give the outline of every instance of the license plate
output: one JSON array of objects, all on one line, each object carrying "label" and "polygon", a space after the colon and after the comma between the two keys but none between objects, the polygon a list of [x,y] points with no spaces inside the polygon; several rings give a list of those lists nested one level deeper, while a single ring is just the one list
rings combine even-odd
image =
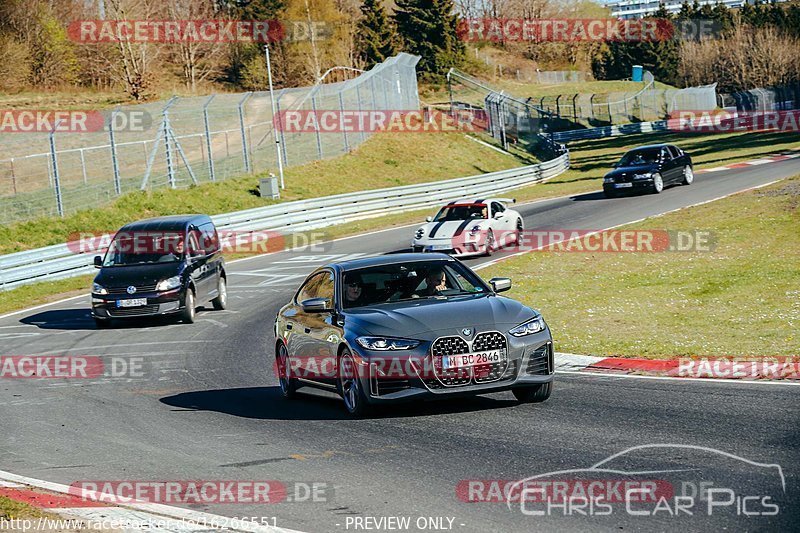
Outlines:
[{"label": "license plate", "polygon": [[468,354],[463,354],[448,356],[443,356],[442,361],[442,369],[447,370],[457,368],[463,368],[486,364],[497,363],[503,363],[506,359],[506,353],[499,350],[492,350],[490,351],[480,352]]},{"label": "license plate", "polygon": [[633,184],[631,183],[617,183],[619,184],[615,184],[615,188],[628,188],[633,186]]},{"label": "license plate", "polygon": [[445,250],[450,248],[450,246],[446,244],[437,244],[435,245],[431,245],[427,246],[428,251],[429,250]]},{"label": "license plate", "polygon": [[139,298],[135,299],[127,299],[117,300],[116,307],[134,307],[143,306],[147,305],[147,298]]}]

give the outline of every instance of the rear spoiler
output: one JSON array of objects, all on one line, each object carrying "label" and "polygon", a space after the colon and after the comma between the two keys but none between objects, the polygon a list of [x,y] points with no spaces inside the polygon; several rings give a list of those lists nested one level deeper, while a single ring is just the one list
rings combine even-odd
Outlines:
[{"label": "rear spoiler", "polygon": [[516,203],[516,199],[514,198],[495,198],[495,200],[507,203]]}]

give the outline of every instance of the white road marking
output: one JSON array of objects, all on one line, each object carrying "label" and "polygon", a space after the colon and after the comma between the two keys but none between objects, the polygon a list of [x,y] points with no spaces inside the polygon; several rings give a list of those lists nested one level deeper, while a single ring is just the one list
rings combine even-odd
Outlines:
[{"label": "white road marking", "polygon": [[633,379],[668,380],[672,382],[699,382],[719,384],[723,383],[752,384],[760,385],[793,386],[800,386],[800,382],[795,382],[784,380],[752,380],[713,378],[680,377],[666,376],[653,376],[630,374],[620,374],[606,373],[590,371],[557,371],[557,374],[570,374],[579,375],[585,377],[595,376],[604,378]]},{"label": "white road marking", "polygon": [[52,302],[8,313],[4,315],[0,315],[0,320],[4,319],[8,317],[32,311],[46,307],[57,305],[66,302],[74,300],[81,298],[86,298],[87,300],[91,297],[87,294],[80,294],[82,295],[75,296]]},{"label": "white road marking", "polygon": [[42,334],[39,332],[18,332],[16,333],[0,333],[0,338],[7,339],[38,336]]},{"label": "white road marking", "polygon": [[[137,512],[149,513],[153,520],[162,520],[166,517],[175,519],[179,521],[188,521],[210,525],[204,530],[213,530],[225,528],[235,531],[247,531],[255,533],[301,533],[294,530],[242,521],[232,524],[230,518],[218,515],[155,503],[131,503],[120,506],[132,513]],[[0,470],[0,480],[6,482],[19,483],[24,485],[58,493],[76,495],[75,490],[66,485],[18,475]],[[83,490],[80,496],[98,500],[100,495],[96,492]],[[62,511],[79,512],[83,508],[67,508]],[[91,509],[104,511],[115,507],[96,507]],[[49,512],[59,512],[59,509],[48,509]],[[165,529],[154,530],[164,532],[171,530]]]}]

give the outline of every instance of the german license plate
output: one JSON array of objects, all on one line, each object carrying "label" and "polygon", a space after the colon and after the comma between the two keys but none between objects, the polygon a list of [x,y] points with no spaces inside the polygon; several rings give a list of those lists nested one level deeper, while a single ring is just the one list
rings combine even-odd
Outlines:
[{"label": "german license plate", "polygon": [[628,188],[633,186],[633,184],[631,183],[617,183],[619,184],[615,184],[615,188]]},{"label": "german license plate", "polygon": [[506,359],[505,351],[495,350],[490,351],[479,352],[473,353],[448,356],[443,356],[442,361],[442,369],[447,370],[458,368],[463,368],[486,364],[499,363],[504,363]]},{"label": "german license plate", "polygon": [[116,307],[134,307],[143,306],[147,305],[147,298],[139,298],[135,299],[125,299],[117,300]]},{"label": "german license plate", "polygon": [[437,250],[445,250],[450,248],[451,246],[447,244],[433,244],[435,245],[431,245],[427,246],[427,249],[432,251]]}]

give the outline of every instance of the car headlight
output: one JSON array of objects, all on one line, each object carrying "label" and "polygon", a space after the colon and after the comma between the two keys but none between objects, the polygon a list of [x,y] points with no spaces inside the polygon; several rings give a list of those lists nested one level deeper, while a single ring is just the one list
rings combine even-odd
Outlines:
[{"label": "car headlight", "polygon": [[423,238],[424,234],[424,228],[420,228],[416,230],[415,235],[415,239],[417,239],[418,240]]},{"label": "car headlight", "polygon": [[181,286],[181,280],[180,276],[174,276],[169,278],[162,280],[158,283],[156,287],[156,291],[166,291],[171,290],[177,288]]},{"label": "car headlight", "polygon": [[356,342],[362,347],[369,350],[381,351],[400,350],[407,350],[412,349],[419,345],[420,341],[409,339],[385,337],[373,337],[365,336],[356,338]]},{"label": "car headlight", "polygon": [[651,173],[646,173],[642,174],[635,174],[633,177],[633,179],[648,179],[652,178],[653,174]]},{"label": "car headlight", "polygon": [[606,183],[612,183],[614,182],[614,178],[610,176],[606,176],[603,178],[603,182]]},{"label": "car headlight", "polygon": [[92,293],[96,294],[100,294],[104,295],[108,294],[108,290],[99,284],[93,282],[92,287]]},{"label": "car headlight", "polygon": [[544,330],[546,326],[545,322],[542,316],[540,315],[528,321],[513,328],[508,332],[513,336],[520,337],[537,333]]}]

